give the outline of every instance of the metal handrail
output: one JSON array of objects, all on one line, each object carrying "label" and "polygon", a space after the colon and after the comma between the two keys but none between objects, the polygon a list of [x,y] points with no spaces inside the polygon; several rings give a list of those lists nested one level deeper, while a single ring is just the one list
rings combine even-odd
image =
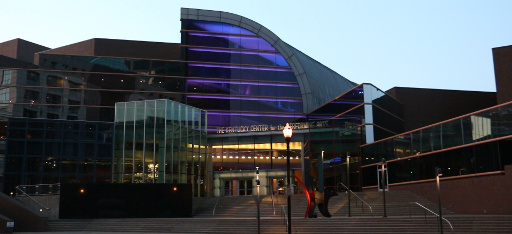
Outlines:
[{"label": "metal handrail", "polygon": [[20,191],[23,193],[21,194],[23,194],[35,202],[42,207],[47,210],[50,210],[50,208],[43,205],[39,202],[33,198],[24,191],[20,189],[20,188],[16,186],[15,188]]},{"label": "metal handrail", "polygon": [[286,206],[282,206],[282,210],[281,211],[283,219],[284,217],[284,222],[288,228],[288,222],[287,213]]},{"label": "metal handrail", "polygon": [[344,187],[357,198],[369,207],[372,214],[373,214],[373,212],[372,207],[361,198],[347,187],[347,186],[340,182],[339,184],[340,184]]},{"label": "metal handrail", "polygon": [[[272,202],[272,206],[274,214],[275,215],[276,214],[275,207],[274,196],[273,191],[271,196]],[[277,196],[276,199],[277,201]]]},{"label": "metal handrail", "polygon": [[26,185],[19,185],[15,187],[21,190],[23,190],[24,194],[23,193],[20,195],[28,194],[33,196],[48,195],[53,195],[60,194],[60,183],[57,183],[53,184],[46,184]]},{"label": "metal handrail", "polygon": [[[436,213],[432,211],[424,206],[417,202],[411,202],[411,204],[415,204],[435,215],[438,217],[440,216]],[[442,219],[446,221],[450,226],[450,227],[453,232],[453,227],[452,225],[446,218],[442,217]]]},{"label": "metal handrail", "polygon": [[217,199],[216,203],[215,204],[212,212],[212,216],[216,215],[215,214],[215,211],[221,197],[220,195]]}]

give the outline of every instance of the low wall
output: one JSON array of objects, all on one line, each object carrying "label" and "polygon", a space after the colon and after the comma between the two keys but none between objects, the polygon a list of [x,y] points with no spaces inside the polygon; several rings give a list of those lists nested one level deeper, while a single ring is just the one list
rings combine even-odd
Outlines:
[{"label": "low wall", "polygon": [[19,196],[15,198],[25,204],[29,208],[43,217],[47,217],[51,220],[58,219],[59,215],[59,205],[60,195],[41,195],[39,196],[29,196],[31,197],[23,196]]},{"label": "low wall", "polygon": [[[504,173],[475,176],[452,179],[448,178],[442,178],[440,182],[441,200],[442,206],[459,214],[487,214],[512,215],[512,202],[509,201],[512,196],[512,165],[507,165],[505,169]],[[397,185],[391,185],[390,189],[395,190],[408,190],[433,202],[438,203],[437,187],[435,181],[418,183]]]},{"label": "low wall", "polygon": [[0,233],[13,233],[14,229],[14,221],[11,219],[7,217],[0,214]]},{"label": "low wall", "polygon": [[38,232],[45,231],[47,224],[48,219],[40,216],[28,208],[24,204],[17,200],[5,194],[0,192],[0,213],[10,219],[14,220],[14,232]]},{"label": "low wall", "polygon": [[192,217],[192,184],[115,184],[61,184],[59,211],[59,219],[90,219],[113,218],[175,218]]}]

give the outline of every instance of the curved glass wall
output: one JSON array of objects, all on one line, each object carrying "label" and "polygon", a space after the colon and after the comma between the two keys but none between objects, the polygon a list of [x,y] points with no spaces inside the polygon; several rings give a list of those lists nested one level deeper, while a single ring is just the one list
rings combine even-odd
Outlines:
[{"label": "curved glass wall", "polygon": [[275,125],[293,121],[304,116],[302,112],[303,105],[299,86],[292,70],[282,55],[271,45],[265,40],[256,34],[237,26],[224,23],[192,20],[182,20],[182,47],[186,62],[187,88],[186,103],[207,110],[211,116],[209,124],[212,128],[264,124]]},{"label": "curved glass wall", "polygon": [[206,169],[206,135],[207,123],[205,111],[179,103],[168,100],[149,100],[143,101],[116,103],[114,150],[114,182],[123,183],[189,183],[194,185],[194,192],[198,197],[206,191],[201,181],[205,181]]}]

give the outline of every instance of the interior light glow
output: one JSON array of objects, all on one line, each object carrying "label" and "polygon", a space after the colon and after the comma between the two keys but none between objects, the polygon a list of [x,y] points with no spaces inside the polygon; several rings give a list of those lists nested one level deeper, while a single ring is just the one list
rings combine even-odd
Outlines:
[{"label": "interior light glow", "polygon": [[[250,151],[253,150],[271,150],[269,149],[278,150],[286,150],[286,143],[260,143],[256,144],[243,144],[235,145],[237,144],[231,145],[215,145],[211,147],[214,149],[221,149],[224,151],[224,155],[228,153],[223,150],[228,150],[232,149],[235,150],[239,149],[238,150],[242,149]],[[302,148],[302,142],[290,142],[290,150],[301,150]]]}]

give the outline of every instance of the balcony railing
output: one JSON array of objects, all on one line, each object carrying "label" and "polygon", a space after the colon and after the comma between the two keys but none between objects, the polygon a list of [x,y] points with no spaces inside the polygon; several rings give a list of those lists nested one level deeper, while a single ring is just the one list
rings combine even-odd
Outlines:
[{"label": "balcony railing", "polygon": [[28,185],[22,185],[16,186],[16,196],[24,196],[31,195],[29,196],[50,195],[56,195],[60,194],[60,183],[56,183],[58,184],[48,184]]}]

